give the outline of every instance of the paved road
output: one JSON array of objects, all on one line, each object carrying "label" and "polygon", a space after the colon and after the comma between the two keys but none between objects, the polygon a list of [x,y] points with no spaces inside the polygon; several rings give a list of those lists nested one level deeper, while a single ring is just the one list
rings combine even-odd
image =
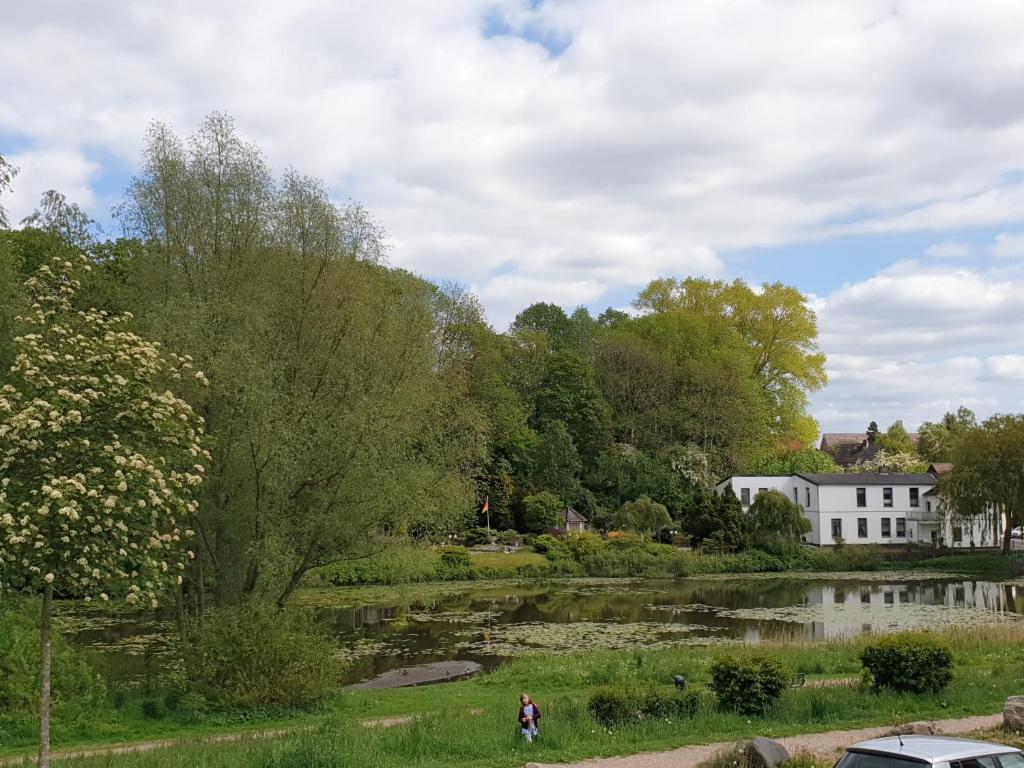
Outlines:
[{"label": "paved road", "polygon": [[[723,742],[709,745],[692,745],[669,751],[620,757],[592,759],[576,763],[555,765],[535,763],[528,764],[527,768],[694,768],[718,753],[732,747],[735,742]],[[826,758],[836,757],[847,746],[855,742],[888,734],[892,726],[855,730],[835,731],[788,737],[779,739],[790,753],[807,752]],[[995,727],[1002,724],[1002,714],[937,721],[933,724],[939,732],[949,734],[961,734]]]}]

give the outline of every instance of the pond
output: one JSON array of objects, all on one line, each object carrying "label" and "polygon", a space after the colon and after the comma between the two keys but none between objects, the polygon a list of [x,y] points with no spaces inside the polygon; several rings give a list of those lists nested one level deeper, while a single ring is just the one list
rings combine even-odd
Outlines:
[{"label": "pond", "polygon": [[[858,633],[944,626],[987,626],[1024,619],[1024,585],[984,581],[949,574],[910,571],[842,574],[729,575],[673,580],[611,579],[570,579],[540,582],[509,581],[374,587],[309,589],[299,593],[297,603],[312,611],[339,641],[340,652],[350,664],[347,682],[355,683],[403,666],[450,660],[473,661],[491,669],[504,659],[531,652],[564,653],[592,649],[656,648],[760,641],[763,637],[828,638]],[[82,605],[62,607],[59,623],[78,643],[99,650],[110,676],[128,681],[144,677],[166,661],[173,625],[143,614],[116,617]]]}]

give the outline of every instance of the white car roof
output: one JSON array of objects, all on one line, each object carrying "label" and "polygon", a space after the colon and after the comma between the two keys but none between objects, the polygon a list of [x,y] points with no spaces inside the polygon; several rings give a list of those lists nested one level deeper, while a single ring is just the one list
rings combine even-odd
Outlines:
[{"label": "white car roof", "polygon": [[901,737],[891,736],[860,742],[848,747],[848,751],[880,753],[931,763],[940,763],[990,755],[1014,753],[1021,750],[1008,746],[958,738],[935,736],[906,735]]}]

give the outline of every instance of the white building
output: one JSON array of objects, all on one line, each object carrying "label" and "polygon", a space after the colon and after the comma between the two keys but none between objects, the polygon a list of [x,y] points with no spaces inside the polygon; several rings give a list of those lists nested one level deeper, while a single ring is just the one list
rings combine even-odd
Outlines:
[{"label": "white building", "polygon": [[801,506],[813,529],[805,538],[807,543],[830,547],[839,539],[848,544],[941,544],[955,548],[999,546],[1001,531],[982,521],[952,522],[943,512],[935,476],[927,473],[831,473],[825,474],[801,473],[788,476],[735,476],[727,478],[716,486],[720,494],[732,489],[746,511],[758,494],[768,490],[779,491]]}]

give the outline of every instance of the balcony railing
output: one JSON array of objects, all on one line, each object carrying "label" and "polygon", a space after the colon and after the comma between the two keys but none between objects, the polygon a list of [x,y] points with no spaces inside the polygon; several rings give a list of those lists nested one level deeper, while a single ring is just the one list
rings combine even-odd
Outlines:
[{"label": "balcony railing", "polygon": [[940,518],[938,511],[931,511],[921,508],[910,509],[906,519],[919,522],[939,522]]}]

